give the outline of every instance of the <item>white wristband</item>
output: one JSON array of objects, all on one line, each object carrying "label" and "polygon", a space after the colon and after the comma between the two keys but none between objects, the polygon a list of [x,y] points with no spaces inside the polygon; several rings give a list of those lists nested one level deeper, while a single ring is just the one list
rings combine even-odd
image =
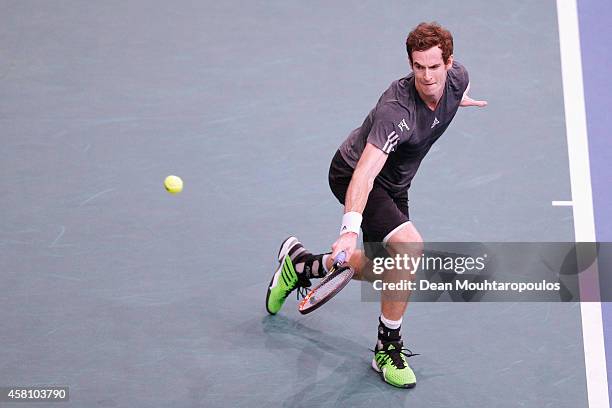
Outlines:
[{"label": "white wristband", "polygon": [[361,223],[362,223],[362,214],[352,211],[344,214],[342,221],[342,224],[340,230],[340,235],[349,232],[353,232],[359,235]]}]

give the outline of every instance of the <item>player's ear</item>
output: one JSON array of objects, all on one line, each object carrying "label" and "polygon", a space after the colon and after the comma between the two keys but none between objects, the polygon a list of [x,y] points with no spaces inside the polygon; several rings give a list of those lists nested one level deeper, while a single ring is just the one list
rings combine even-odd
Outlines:
[{"label": "player's ear", "polygon": [[451,68],[453,63],[453,55],[451,54],[448,59],[448,62],[445,67],[446,67],[447,70]]}]

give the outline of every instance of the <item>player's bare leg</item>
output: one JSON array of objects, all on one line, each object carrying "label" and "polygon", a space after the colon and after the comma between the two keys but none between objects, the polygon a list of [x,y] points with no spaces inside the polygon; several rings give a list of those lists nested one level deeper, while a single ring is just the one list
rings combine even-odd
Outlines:
[{"label": "player's bare leg", "polygon": [[[386,249],[392,257],[407,255],[409,257],[420,257],[423,251],[423,241],[421,236],[417,230],[411,222],[407,222],[398,230],[389,237],[386,243]],[[396,321],[401,320],[407,307],[410,294],[408,290],[403,291],[393,290],[391,291],[387,290],[382,292],[381,301],[381,312],[383,316],[390,320]],[[413,280],[415,276],[410,269],[401,268],[403,269],[390,269],[383,274],[383,282],[395,283],[404,280]]]},{"label": "player's bare leg", "polygon": [[[413,388],[416,384],[416,376],[408,364],[407,357],[414,355],[408,349],[404,349],[400,332],[403,315],[407,307],[410,291],[406,290],[383,290],[381,297],[381,315],[379,321],[377,342],[372,367],[381,374],[384,380],[391,385],[404,388]],[[406,255],[410,257],[417,257],[421,255],[423,246],[422,239],[419,233],[411,222],[407,222],[386,239],[386,248],[389,255],[393,257]],[[405,268],[406,264],[386,270],[383,275],[383,283],[396,283],[406,280],[412,280],[414,275],[410,269]]]},{"label": "player's bare leg", "polygon": [[[405,357],[412,355],[411,351],[404,349],[400,333],[402,318],[408,304],[410,291],[392,291],[383,291],[381,298],[381,313],[378,330],[378,338],[372,367],[381,374],[384,380],[394,386],[405,388],[413,388],[416,384],[416,378]],[[387,251],[391,257],[407,255],[411,257],[417,257],[422,254],[423,246],[422,237],[410,221],[404,224],[387,239],[386,246]],[[348,263],[355,271],[354,279],[370,281],[381,278],[381,276],[373,274],[370,261],[362,250],[355,250]],[[384,283],[394,283],[403,280],[412,280],[414,276],[409,269],[397,269],[393,268],[385,271],[382,277]],[[326,261],[326,265],[329,269],[333,261],[330,257]]]}]

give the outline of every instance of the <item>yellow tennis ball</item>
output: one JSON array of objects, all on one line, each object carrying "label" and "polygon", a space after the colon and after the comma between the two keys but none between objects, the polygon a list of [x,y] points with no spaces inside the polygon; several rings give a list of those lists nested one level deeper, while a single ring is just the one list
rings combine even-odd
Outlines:
[{"label": "yellow tennis ball", "polygon": [[177,176],[171,175],[166,177],[164,181],[164,185],[167,191],[172,194],[176,194],[182,191],[183,187],[183,182],[181,178]]}]

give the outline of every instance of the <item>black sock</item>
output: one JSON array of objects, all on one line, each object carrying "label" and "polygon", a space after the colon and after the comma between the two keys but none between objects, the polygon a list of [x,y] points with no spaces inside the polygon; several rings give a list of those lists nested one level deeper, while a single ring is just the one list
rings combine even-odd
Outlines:
[{"label": "black sock", "polygon": [[323,278],[327,273],[323,264],[323,256],[326,254],[320,254],[314,255],[305,249],[301,243],[298,243],[288,252],[294,266],[296,273],[301,274],[308,279],[313,278]]},{"label": "black sock", "polygon": [[376,349],[381,350],[385,344],[401,341],[401,333],[400,335],[401,326],[396,329],[391,329],[386,326],[379,317],[378,335],[378,339]]}]

